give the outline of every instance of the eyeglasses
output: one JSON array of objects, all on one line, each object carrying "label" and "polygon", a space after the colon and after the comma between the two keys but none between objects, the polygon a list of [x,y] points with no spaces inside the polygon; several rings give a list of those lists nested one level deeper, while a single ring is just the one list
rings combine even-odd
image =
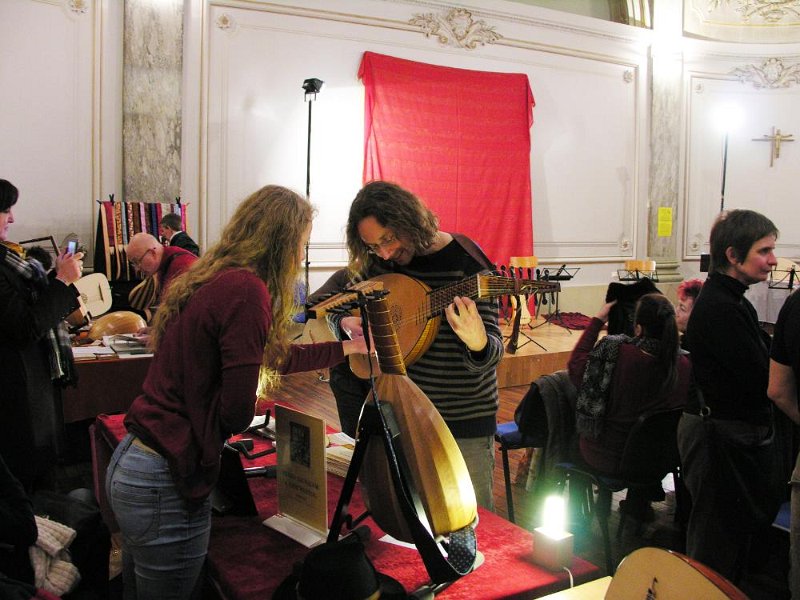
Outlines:
[{"label": "eyeglasses", "polygon": [[375,244],[365,244],[368,252],[374,254],[378,254],[379,250],[386,248],[398,240],[395,234],[388,234]]},{"label": "eyeglasses", "polygon": [[138,268],[141,264],[141,263],[150,252],[154,252],[155,250],[154,248],[150,248],[143,253],[141,257],[135,258],[128,257],[129,262],[135,267]]}]

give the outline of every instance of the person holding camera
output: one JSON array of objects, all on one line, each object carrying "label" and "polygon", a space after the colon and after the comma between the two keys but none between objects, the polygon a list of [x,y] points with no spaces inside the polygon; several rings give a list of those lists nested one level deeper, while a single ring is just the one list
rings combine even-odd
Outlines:
[{"label": "person holding camera", "polygon": [[39,261],[26,258],[21,246],[9,241],[9,228],[15,221],[12,209],[20,197],[17,188],[7,180],[0,178],[0,378],[4,383],[0,412],[0,451],[10,470],[29,492],[39,487],[46,487],[48,477],[63,447],[63,420],[59,388],[74,381],[74,367],[70,342],[64,319],[79,307],[78,291],[72,284],[81,277],[83,253],[63,250],[56,259],[55,268],[47,275]]}]

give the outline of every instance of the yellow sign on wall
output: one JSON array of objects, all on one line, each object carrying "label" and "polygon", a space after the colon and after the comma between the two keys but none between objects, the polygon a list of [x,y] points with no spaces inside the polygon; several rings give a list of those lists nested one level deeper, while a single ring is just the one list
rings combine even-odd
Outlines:
[{"label": "yellow sign on wall", "polygon": [[670,207],[658,207],[657,234],[658,237],[670,237],[672,234],[672,219],[673,209]]}]

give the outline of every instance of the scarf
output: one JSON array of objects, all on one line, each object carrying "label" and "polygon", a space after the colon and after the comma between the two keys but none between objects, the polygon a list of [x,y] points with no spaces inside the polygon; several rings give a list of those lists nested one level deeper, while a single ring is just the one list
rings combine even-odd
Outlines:
[{"label": "scarf", "polygon": [[[65,322],[61,321],[58,325],[47,331],[45,338],[45,343],[47,348],[52,380],[62,384],[67,384],[75,381],[75,374],[70,339]],[[34,258],[22,259],[21,248],[17,244],[3,243],[0,246],[0,258],[3,264],[22,278],[30,289],[34,304],[41,294],[50,284],[49,279],[41,263]]]},{"label": "scarf", "polygon": [[604,419],[606,413],[614,371],[619,354],[620,345],[630,342],[644,352],[650,354],[657,355],[661,340],[645,337],[632,338],[623,334],[607,336],[597,344],[589,354],[586,367],[576,401],[576,429],[579,434],[597,439],[603,431]]}]

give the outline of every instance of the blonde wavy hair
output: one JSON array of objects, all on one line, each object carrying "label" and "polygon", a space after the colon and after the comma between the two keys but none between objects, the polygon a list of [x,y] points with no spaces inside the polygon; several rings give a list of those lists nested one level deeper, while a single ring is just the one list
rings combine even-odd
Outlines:
[{"label": "blonde wavy hair", "polygon": [[[314,215],[314,209],[307,199],[293,191],[277,185],[267,185],[251,195],[242,202],[222,232],[220,240],[197,260],[187,272],[173,280],[161,302],[152,325],[151,340],[153,348],[157,348],[171,322],[180,312],[196,291],[224,270],[237,268],[250,270],[266,283],[271,297],[272,322],[263,354],[261,392],[274,386],[276,379],[275,373],[285,358],[288,350],[287,332],[291,314],[297,309],[294,299],[294,286],[301,264],[298,255],[298,248],[304,233],[311,223]],[[265,371],[268,382],[264,385]]]}]

